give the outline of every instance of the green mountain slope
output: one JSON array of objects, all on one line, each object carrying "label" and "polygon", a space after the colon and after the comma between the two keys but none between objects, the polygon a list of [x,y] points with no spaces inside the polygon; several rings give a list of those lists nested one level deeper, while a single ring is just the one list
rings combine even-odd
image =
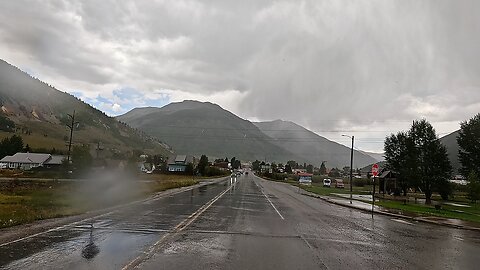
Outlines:
[{"label": "green mountain slope", "polygon": [[242,160],[262,160],[282,162],[293,159],[303,162],[303,159],[272,143],[272,139],[265,135],[252,123],[237,116],[215,104],[195,101],[185,101],[176,103],[172,103],[161,108],[138,108],[116,118],[126,123],[166,142],[178,153],[198,155],[204,154],[215,158],[235,157]]},{"label": "green mountain slope", "polygon": [[441,143],[445,145],[446,146],[448,155],[452,166],[454,171],[454,173],[458,173],[459,170],[461,166],[460,159],[459,161],[458,155],[459,147],[457,143],[457,137],[460,131],[456,131],[441,138],[440,139]]},{"label": "green mountain slope", "polygon": [[[151,137],[139,132],[96,109],[71,95],[60,91],[32,77],[4,61],[0,59],[0,115],[2,119],[8,118],[15,123],[15,133],[22,135],[24,141],[34,148],[56,149],[65,151],[69,132],[65,125],[70,121],[67,115],[76,110],[76,119],[79,123],[74,134],[73,143],[78,144],[100,144],[105,152],[116,153],[137,149],[150,151],[158,153],[169,153],[168,146]],[[12,132],[0,131],[0,137],[11,136]]]},{"label": "green mountain slope", "polygon": [[[313,164],[321,164],[322,161],[327,161],[327,167],[337,167],[350,166],[350,148],[329,140],[310,131],[301,126],[289,121],[276,120],[274,121],[253,123],[268,136],[274,139],[275,144],[293,153],[306,159]],[[376,162],[375,158],[355,150],[354,155],[354,168],[359,168],[372,163]]]}]

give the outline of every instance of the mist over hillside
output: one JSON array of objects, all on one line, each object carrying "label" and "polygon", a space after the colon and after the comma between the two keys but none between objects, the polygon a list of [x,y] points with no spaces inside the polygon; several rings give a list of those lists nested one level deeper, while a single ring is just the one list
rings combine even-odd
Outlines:
[{"label": "mist over hillside", "polygon": [[[69,132],[66,126],[70,121],[68,114],[75,114],[76,125],[73,140],[74,144],[101,144],[103,149],[113,152],[128,151],[133,149],[148,150],[165,154],[171,152],[168,146],[155,139],[120,122],[68,93],[62,92],[47,84],[33,77],[4,61],[0,59],[0,116],[15,122],[14,132],[21,135],[26,143],[31,147],[49,149],[55,148],[61,151],[66,149],[66,143]],[[0,137],[9,136],[12,132],[0,131]]]},{"label": "mist over hillside", "polygon": [[[313,164],[320,164],[325,160],[327,167],[337,167],[350,166],[350,153],[351,149],[345,146],[327,139],[295,123],[289,121],[275,120],[276,121],[260,122],[253,123],[268,136],[274,139],[275,144],[293,153],[306,159]],[[368,164],[374,163],[376,159],[362,152],[355,150],[354,157],[354,168],[362,167]]]},{"label": "mist over hillside", "polygon": [[126,123],[166,142],[174,148],[177,153],[181,153],[197,155],[205,154],[215,158],[235,157],[244,160],[262,160],[284,162],[293,159],[303,162],[308,162],[305,158],[296,155],[273,143],[272,139],[259,130],[256,126],[249,121],[241,118],[215,104],[206,102],[188,101],[172,103],[160,108],[138,108],[116,118]]}]

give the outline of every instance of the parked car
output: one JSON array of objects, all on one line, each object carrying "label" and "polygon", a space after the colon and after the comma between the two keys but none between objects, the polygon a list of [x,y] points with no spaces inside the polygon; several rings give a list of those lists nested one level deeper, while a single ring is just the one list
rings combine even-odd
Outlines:
[{"label": "parked car", "polygon": [[345,187],[342,179],[336,179],[335,182],[335,188],[343,188]]},{"label": "parked car", "polygon": [[312,178],[313,174],[305,173],[300,173],[299,175],[298,173],[299,179],[299,184],[306,185],[311,185],[312,182]]},{"label": "parked car", "polygon": [[326,187],[331,187],[331,180],[327,178],[328,179],[323,179],[323,186]]}]

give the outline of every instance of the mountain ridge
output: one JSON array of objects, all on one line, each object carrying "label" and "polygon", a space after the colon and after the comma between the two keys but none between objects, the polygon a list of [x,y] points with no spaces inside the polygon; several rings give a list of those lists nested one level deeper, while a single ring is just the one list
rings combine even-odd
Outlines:
[{"label": "mountain ridge", "polygon": [[146,132],[165,141],[180,153],[199,155],[205,154],[215,158],[235,157],[244,160],[263,160],[283,162],[293,158],[304,162],[305,160],[271,143],[271,139],[262,132],[253,124],[249,121],[239,117],[218,105],[213,103],[188,100],[180,102],[171,103],[160,108],[152,109],[137,108],[117,117],[117,119]]},{"label": "mountain ridge", "polygon": [[[292,121],[275,120],[273,121],[255,122],[254,124],[268,136],[274,139],[277,144],[295,154],[304,156],[309,162],[318,166],[325,160],[327,163],[327,167],[341,167],[350,165],[350,148],[321,136]],[[362,167],[369,164],[373,163],[377,160],[359,151],[354,150],[354,168]]]},{"label": "mountain ridge", "polygon": [[15,126],[13,132],[0,131],[0,136],[5,137],[15,133],[21,135],[26,143],[33,148],[50,149],[54,148],[58,150],[66,149],[65,143],[69,135],[66,125],[70,121],[68,115],[74,112],[77,123],[73,138],[74,144],[101,144],[102,148],[112,153],[117,152],[131,151],[133,149],[149,149],[165,153],[172,152],[167,145],[118,121],[74,96],[56,89],[50,85],[35,78],[25,72],[3,60],[0,60],[0,116],[14,122]]}]

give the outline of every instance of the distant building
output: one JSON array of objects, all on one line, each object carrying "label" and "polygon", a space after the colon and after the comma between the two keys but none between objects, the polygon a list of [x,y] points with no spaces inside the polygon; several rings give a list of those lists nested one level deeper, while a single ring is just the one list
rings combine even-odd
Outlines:
[{"label": "distant building", "polygon": [[292,169],[292,171],[293,173],[298,175],[299,174],[303,174],[307,173],[306,169]]},{"label": "distant building", "polygon": [[193,156],[185,155],[176,155],[178,156],[174,156],[169,159],[167,165],[169,173],[170,172],[185,172],[188,164],[194,164],[195,159]]},{"label": "distant building", "polygon": [[381,174],[378,177],[379,192],[385,193],[389,194],[399,192],[398,190],[397,181],[397,176],[396,172],[389,170],[383,170]]},{"label": "distant building", "polygon": [[273,172],[272,168],[270,164],[266,164],[268,165],[261,165],[261,172],[264,173],[271,173]]},{"label": "distant building", "polygon": [[311,185],[312,181],[313,174],[307,173],[298,173],[299,179],[299,183],[302,184],[307,185]]},{"label": "distant building", "polygon": [[29,170],[33,168],[40,167],[46,167],[48,168],[60,166],[62,162],[65,157],[63,156],[55,155],[40,153],[17,153],[12,156],[6,156],[0,160],[0,168],[16,169]]},{"label": "distant building", "polygon": [[214,164],[214,168],[215,167],[223,171],[228,171],[229,169],[229,162],[215,162]]}]

